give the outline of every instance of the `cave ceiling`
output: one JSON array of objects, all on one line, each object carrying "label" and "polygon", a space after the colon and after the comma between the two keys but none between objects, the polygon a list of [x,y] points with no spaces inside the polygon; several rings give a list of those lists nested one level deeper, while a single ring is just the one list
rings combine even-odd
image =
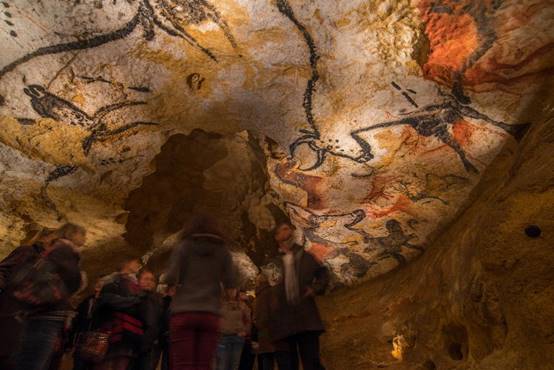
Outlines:
[{"label": "cave ceiling", "polygon": [[[64,1],[1,0],[0,5],[0,196],[0,250],[4,256],[37,228],[72,221],[88,227],[91,249],[108,250],[112,244],[151,254],[179,229],[176,225],[196,210],[221,211],[234,241],[258,263],[263,263],[260,241],[267,246],[270,230],[285,212],[303,230],[305,247],[330,266],[339,285],[373,277],[405,264],[425,252],[427,244],[460,212],[483,172],[503,147],[514,146],[541,113],[535,106],[554,67],[554,2],[541,0],[427,0],[341,1],[319,0],[88,0]],[[130,235],[132,230],[151,230],[145,238]],[[193,195],[195,186],[217,196]],[[177,203],[187,212],[169,209]],[[191,161],[178,160],[176,156],[190,156]],[[171,193],[181,193],[172,203]]]}]

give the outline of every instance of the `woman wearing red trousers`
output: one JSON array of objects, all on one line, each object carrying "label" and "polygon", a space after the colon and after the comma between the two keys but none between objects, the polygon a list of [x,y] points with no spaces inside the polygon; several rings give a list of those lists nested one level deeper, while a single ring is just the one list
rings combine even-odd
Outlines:
[{"label": "woman wearing red trousers", "polygon": [[167,283],[177,287],[176,293],[171,302],[170,335],[170,355],[172,370],[210,370],[218,341],[222,287],[228,290],[228,294],[232,294],[234,290],[234,268],[231,256],[214,220],[204,216],[195,218],[189,228],[184,234],[183,242],[173,251],[170,268],[167,274]]}]

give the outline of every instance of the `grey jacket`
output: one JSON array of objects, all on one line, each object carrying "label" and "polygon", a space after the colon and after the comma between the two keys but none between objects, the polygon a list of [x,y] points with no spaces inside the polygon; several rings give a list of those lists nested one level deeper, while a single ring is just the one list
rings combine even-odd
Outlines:
[{"label": "grey jacket", "polygon": [[167,274],[167,281],[169,285],[177,285],[177,291],[172,300],[170,309],[172,313],[191,312],[206,312],[220,314],[222,291],[222,286],[227,289],[235,288],[235,270],[231,255],[226,246],[225,242],[219,236],[211,234],[193,234],[176,247],[171,257],[169,270]]}]

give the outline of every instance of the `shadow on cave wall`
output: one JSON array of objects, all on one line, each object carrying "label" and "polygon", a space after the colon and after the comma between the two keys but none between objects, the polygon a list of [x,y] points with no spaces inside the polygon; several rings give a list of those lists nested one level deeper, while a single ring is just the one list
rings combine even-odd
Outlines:
[{"label": "shadow on cave wall", "polygon": [[[131,246],[143,254],[160,245],[169,236],[180,231],[189,219],[196,213],[208,213],[216,216],[228,238],[234,243],[233,249],[244,251],[256,265],[260,265],[275,255],[276,250],[270,230],[259,229],[249,213],[246,198],[260,198],[269,191],[267,170],[263,150],[254,136],[246,132],[241,136],[225,136],[196,129],[188,135],[177,134],[170,137],[154,160],[155,172],[145,177],[141,186],[130,193],[125,205],[128,215],[124,237]],[[166,250],[152,256],[148,265],[157,271],[162,270],[170,252]],[[286,218],[279,205],[269,203],[266,207],[276,223]]]}]

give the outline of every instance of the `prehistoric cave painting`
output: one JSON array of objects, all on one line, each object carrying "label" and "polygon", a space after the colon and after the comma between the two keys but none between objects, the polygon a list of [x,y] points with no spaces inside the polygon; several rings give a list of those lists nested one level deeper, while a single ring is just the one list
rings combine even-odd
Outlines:
[{"label": "prehistoric cave painting", "polygon": [[411,96],[410,94],[417,94],[417,92],[411,89],[404,89],[398,84],[394,81],[392,81],[391,84],[396,90],[401,91],[401,94],[405,97],[408,102],[414,106],[414,107],[419,108],[418,104],[415,101]]},{"label": "prehistoric cave painting", "polygon": [[[289,148],[289,152],[293,158],[299,145],[307,144],[311,150],[317,154],[317,161],[310,167],[301,170],[308,171],[318,168],[324,162],[326,155],[333,155],[350,159],[363,163],[369,161],[374,156],[359,158],[349,154],[338,146],[338,140],[325,142],[320,139],[320,133],[313,112],[313,96],[316,88],[316,84],[320,77],[318,71],[317,64],[319,57],[313,38],[307,29],[296,17],[292,8],[287,0],[277,0],[277,6],[279,11],[292,22],[302,35],[309,51],[309,61],[311,73],[310,77],[307,82],[303,100],[303,107],[305,112],[306,120],[309,126],[309,130],[303,129],[300,130],[301,136],[294,141]],[[360,145],[365,145],[369,146],[369,144],[362,141]]]},{"label": "prehistoric cave painting", "polygon": [[377,264],[376,262],[370,261],[359,254],[351,251],[343,247],[338,253],[345,256],[348,260],[348,262],[341,265],[340,271],[342,276],[350,274],[353,278],[358,279],[363,278],[371,267]]},{"label": "prehistoric cave painting", "polygon": [[288,162],[276,164],[273,171],[277,178],[284,183],[296,187],[305,191],[307,195],[307,207],[313,209],[320,209],[325,207],[325,195],[327,192],[323,182],[324,180],[322,177],[309,175],[295,171],[295,165],[293,161],[286,161]]},{"label": "prehistoric cave painting", "polygon": [[36,112],[42,117],[49,118],[71,125],[79,126],[89,131],[90,135],[83,140],[82,145],[84,154],[88,155],[92,145],[97,140],[104,139],[124,132],[141,125],[156,125],[158,123],[142,121],[135,121],[115,129],[109,130],[104,120],[108,114],[126,107],[147,104],[142,101],[125,101],[108,105],[100,108],[91,116],[72,103],[51,93],[45,87],[38,85],[31,85],[23,89],[25,94],[29,96],[31,100],[31,105]]},{"label": "prehistoric cave painting", "polygon": [[[441,47],[444,43],[444,33],[445,25],[441,22],[447,22],[451,25],[446,29],[456,30],[455,25],[459,25],[457,38],[468,38],[472,36],[472,30],[459,31],[467,27],[475,27],[477,43],[473,49],[467,52],[467,48],[460,48],[458,53],[450,52],[441,56],[449,59],[444,61],[445,66],[450,66],[452,93],[458,101],[464,104],[469,104],[472,100],[465,94],[463,86],[465,73],[477,63],[491,48],[497,39],[496,31],[494,26],[495,14],[502,4],[504,0],[485,0],[481,1],[463,0],[426,0],[419,5],[423,11],[423,17],[426,22],[426,33],[431,42],[431,54],[435,46]],[[464,40],[459,39],[457,45],[466,45],[470,43],[469,39]],[[467,22],[469,17],[472,22]]]},{"label": "prehistoric cave painting", "polygon": [[309,61],[311,72],[304,94],[303,105],[307,122],[309,126],[309,130],[303,129],[300,130],[301,135],[289,146],[290,157],[294,157],[297,150],[301,145],[307,145],[316,155],[316,160],[314,164],[306,168],[300,168],[304,171],[309,171],[319,168],[324,162],[328,155],[345,158],[358,163],[366,163],[374,158],[370,144],[362,138],[358,136],[352,136],[362,150],[355,154],[354,149],[347,150],[342,148],[338,139],[332,139],[322,140],[321,136],[313,111],[313,96],[316,89],[316,84],[320,77],[318,71],[317,64],[319,57],[313,38],[305,26],[297,19],[292,8],[287,0],[277,0],[277,6],[279,11],[291,21],[302,35],[309,51]]},{"label": "prehistoric cave painting", "polygon": [[[401,265],[406,264],[406,257],[402,254],[405,249],[415,250],[424,253],[424,248],[409,242],[417,237],[413,234],[406,234],[398,220],[390,219],[385,224],[388,234],[384,236],[376,237],[371,235],[357,225],[366,218],[366,212],[360,208],[351,212],[319,215],[309,210],[292,203],[286,203],[287,210],[292,219],[297,221],[302,229],[306,238],[311,242],[337,248],[333,253],[335,259],[339,255],[343,255],[356,266],[348,269],[358,278],[364,276],[370,267],[382,260],[393,258]],[[353,233],[362,238],[365,253],[377,253],[371,261],[357,253],[343,246],[360,244],[356,241],[330,240],[320,235],[322,230],[329,231],[330,227],[336,230],[338,234],[345,231]],[[418,221],[412,218],[408,223],[412,229]]]},{"label": "prehistoric cave painting", "polygon": [[218,61],[213,52],[199,43],[183,26],[196,25],[205,21],[211,21],[218,25],[233,48],[238,47],[227,23],[212,4],[205,0],[141,0],[133,18],[119,29],[92,37],[76,41],[57,44],[39,48],[23,56],[0,69],[0,78],[17,67],[37,57],[93,48],[115,41],[123,39],[130,35],[138,25],[142,26],[144,39],[150,42],[155,36],[155,28],[157,27],[170,36],[181,38],[216,62]]},{"label": "prehistoric cave painting", "polygon": [[199,74],[197,73],[192,73],[187,76],[186,81],[188,86],[191,91],[196,91],[201,89],[202,85],[205,80],[206,79]]},{"label": "prehistoric cave painting", "polygon": [[415,203],[422,202],[427,203],[434,200],[438,201],[444,205],[448,205],[448,202],[437,195],[433,194],[427,187],[424,187],[422,191],[418,189],[415,193],[410,190],[410,182],[402,180],[396,184],[396,189],[401,193],[406,196],[409,200]]},{"label": "prehistoric cave painting", "polygon": [[[8,25],[10,27],[14,27],[15,25],[12,20],[12,15],[10,11],[5,9],[2,13],[4,23]],[[15,30],[11,29],[9,32],[9,35],[14,38],[18,36]],[[7,9],[9,8],[9,4],[5,2],[3,2],[4,7]]]},{"label": "prehistoric cave painting", "polygon": [[364,234],[364,243],[366,243],[365,252],[369,252],[378,251],[376,258],[378,260],[393,258],[397,261],[399,265],[406,265],[406,259],[402,253],[403,248],[408,249],[416,250],[423,253],[425,249],[409,242],[416,237],[414,234],[406,234],[403,229],[399,221],[394,219],[390,219],[385,224],[385,228],[387,229],[388,235],[380,237],[374,237],[362,230],[357,230]]},{"label": "prehistoric cave painting", "polygon": [[[371,145],[360,135],[366,132],[402,125],[409,125],[422,137],[435,137],[454,150],[457,154],[468,172],[479,173],[478,169],[470,162],[465,151],[452,135],[451,130],[452,125],[470,119],[495,126],[510,134],[517,140],[523,136],[529,127],[529,123],[519,124],[509,124],[495,120],[469,106],[462,103],[453,95],[443,93],[439,91],[443,99],[442,103],[429,104],[415,111],[398,113],[405,118],[384,122],[354,130],[350,134],[360,147],[360,154],[355,156],[348,154],[338,145],[339,141],[331,139],[325,142],[312,134],[307,134],[297,139],[291,146],[291,154],[293,154],[297,147],[302,144],[308,144],[309,148],[317,154],[316,162],[311,167],[302,169],[308,171],[320,167],[324,162],[327,155],[332,155],[346,158],[358,163],[365,163],[374,158]],[[396,83],[395,89],[402,89]],[[408,96],[411,104],[412,98]],[[408,94],[402,94],[405,98]]]},{"label": "prehistoric cave painting", "polygon": [[312,37],[304,25],[298,21],[291,7],[286,0],[277,0],[278,10],[293,23],[303,36],[310,54],[311,76],[307,83],[303,105],[310,130],[300,130],[301,134],[289,147],[290,154],[293,158],[300,145],[307,145],[310,150],[316,154],[316,160],[312,165],[300,170],[307,171],[316,169],[323,165],[327,156],[342,157],[363,165],[374,158],[371,144],[360,135],[373,130],[401,125],[409,125],[422,137],[435,137],[454,150],[468,172],[479,173],[478,169],[470,162],[465,151],[451,133],[451,126],[468,118],[493,125],[504,130],[518,139],[525,133],[530,124],[509,124],[495,120],[469,106],[470,100],[463,92],[463,75],[489,50],[496,39],[496,35],[492,25],[492,14],[502,5],[500,0],[487,1],[479,4],[469,3],[462,6],[460,2],[451,0],[431,3],[429,12],[455,14],[460,17],[466,14],[475,20],[479,33],[480,44],[465,60],[461,67],[454,72],[452,95],[441,93],[444,102],[426,105],[421,109],[412,96],[416,94],[415,90],[402,88],[397,82],[390,82],[394,89],[398,90],[409,103],[419,109],[408,113],[400,113],[405,117],[398,120],[383,122],[352,131],[350,135],[359,146],[358,150],[342,148],[338,139],[322,140],[314,115],[312,105],[316,82],[319,78],[317,63],[319,57]]},{"label": "prehistoric cave painting", "polygon": [[307,239],[312,242],[327,245],[332,245],[349,244],[342,241],[335,241],[324,238],[319,235],[321,230],[325,230],[328,233],[333,233],[335,230],[339,235],[345,232],[358,234],[365,238],[366,234],[353,227],[366,218],[365,210],[357,209],[351,212],[319,215],[311,211],[296,204],[286,202],[285,206],[292,219],[297,221],[302,228]]},{"label": "prehistoric cave painting", "polygon": [[142,93],[148,93],[152,92],[151,88],[147,86],[126,86],[120,82],[112,81],[100,76],[94,77],[81,75],[76,77],[82,80],[87,84],[96,83],[103,83],[115,86],[122,86],[127,89]]},{"label": "prehistoric cave painting", "polygon": [[[419,190],[418,186],[411,186],[413,185],[411,181],[399,180],[396,184],[395,188],[413,202],[424,202],[424,203],[435,200],[440,202],[444,205],[448,205],[450,203],[438,195],[452,191],[457,191],[467,186],[471,182],[468,178],[451,174],[449,175],[438,175],[430,173],[426,174],[424,179],[420,179],[418,175],[414,173],[413,178],[417,179],[417,183],[422,183],[422,190]],[[414,193],[409,189],[414,187],[418,190]]]},{"label": "prehistoric cave painting", "polygon": [[479,173],[478,169],[467,159],[466,153],[462,147],[455,139],[450,132],[451,126],[468,118],[483,123],[487,123],[497,127],[512,135],[515,139],[520,139],[528,129],[529,124],[509,124],[495,120],[467,105],[461,103],[455,96],[441,93],[443,97],[443,102],[435,104],[430,104],[418,110],[406,113],[400,113],[401,116],[407,116],[398,120],[383,122],[363,128],[352,131],[351,134],[357,141],[362,140],[359,135],[365,132],[402,125],[409,125],[416,131],[418,135],[425,137],[434,137],[440,140],[454,150],[457,154],[468,172]]},{"label": "prehistoric cave painting", "polygon": [[310,131],[302,130],[300,132],[317,135],[319,139],[319,133],[313,113],[313,92],[314,94],[316,84],[320,77],[317,67],[317,64],[319,57],[313,38],[306,28],[296,17],[292,8],[287,0],[277,0],[277,6],[279,11],[292,22],[302,35],[309,51],[309,59],[311,74],[306,87],[304,95],[303,104],[307,121],[310,127]]},{"label": "prehistoric cave painting", "polygon": [[44,185],[46,187],[52,182],[60,178],[71,174],[75,172],[78,168],[77,166],[67,165],[61,165],[59,166],[58,166],[51,172],[48,175]]},{"label": "prehistoric cave painting", "polygon": [[421,202],[426,203],[430,201],[435,200],[440,202],[444,205],[448,205],[448,201],[445,200],[436,195],[432,194],[426,189],[421,190],[414,193],[408,188],[410,184],[404,181],[400,181],[397,185],[397,189],[409,199],[415,203]]}]

